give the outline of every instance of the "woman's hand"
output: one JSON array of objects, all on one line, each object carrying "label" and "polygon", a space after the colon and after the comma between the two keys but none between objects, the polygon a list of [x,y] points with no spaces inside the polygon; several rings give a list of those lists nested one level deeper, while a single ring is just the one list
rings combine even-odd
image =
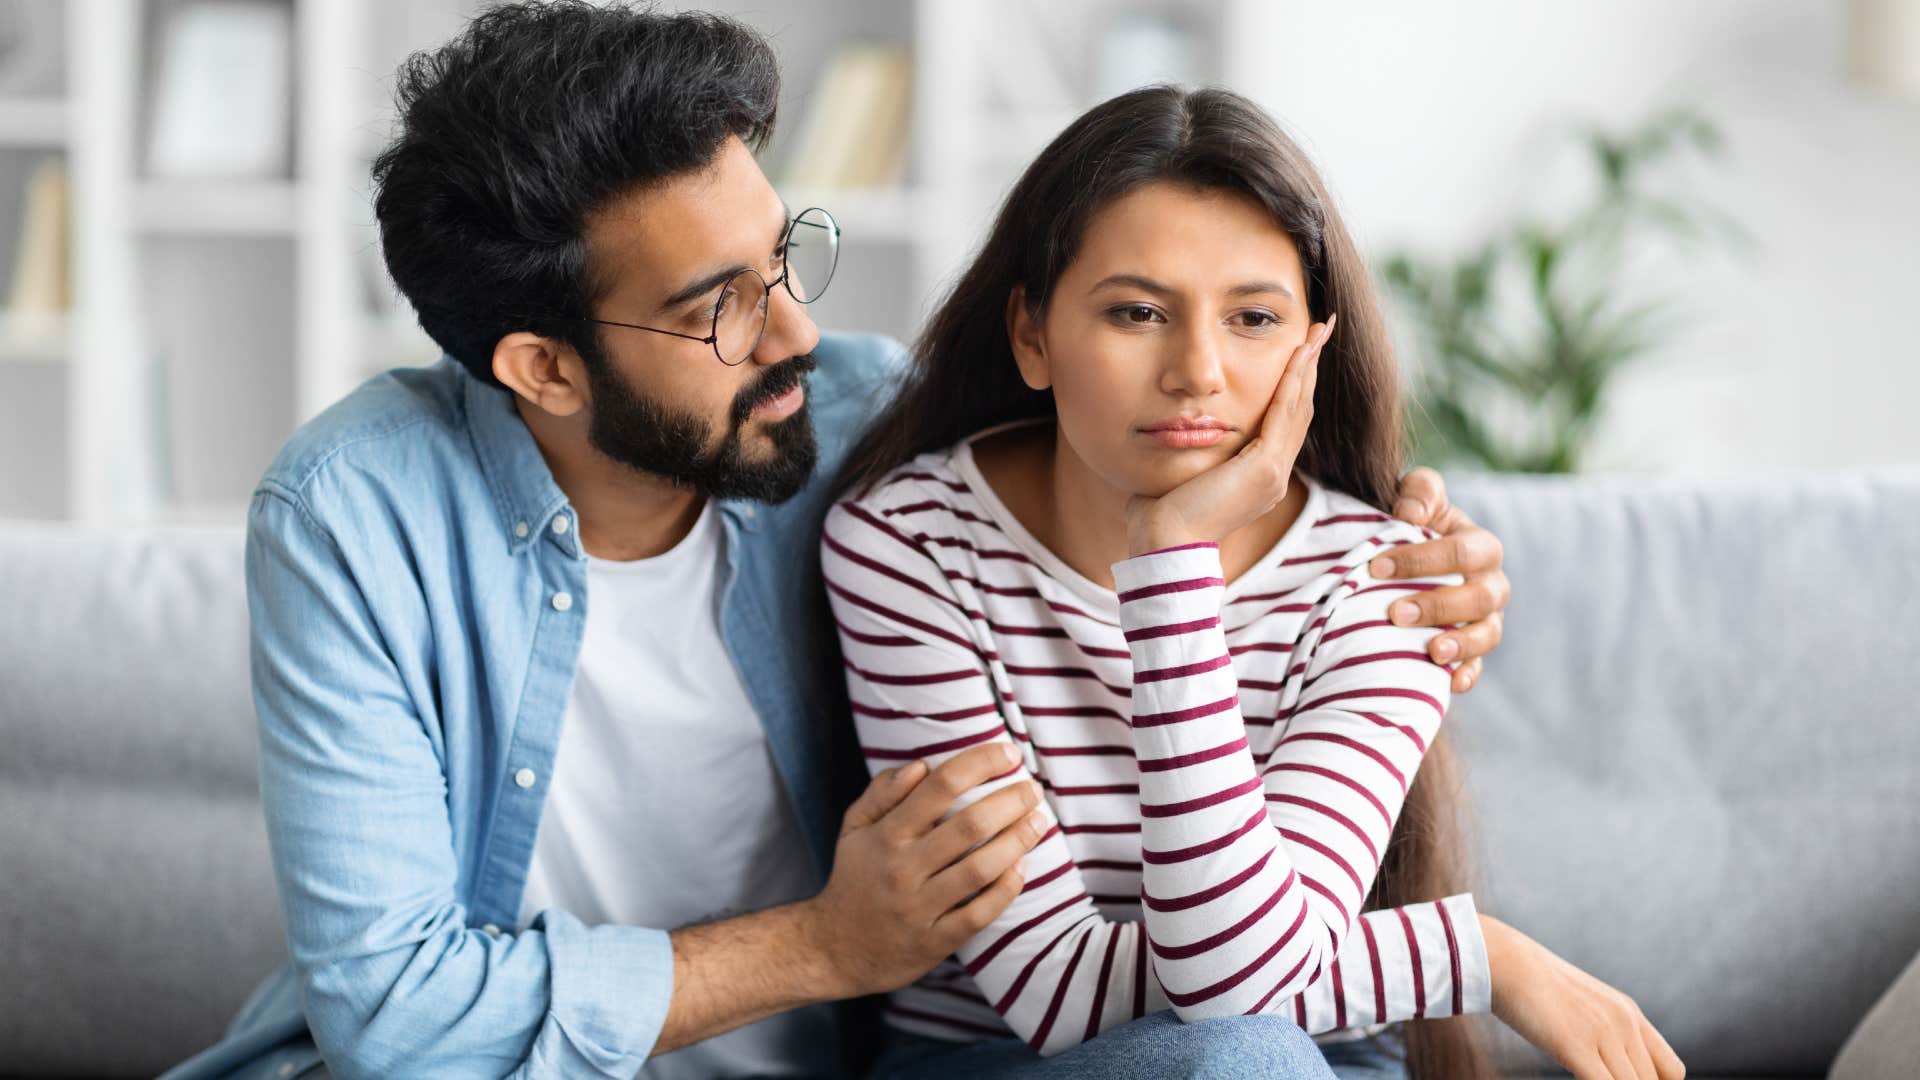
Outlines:
[{"label": "woman's hand", "polygon": [[1135,556],[1187,544],[1215,542],[1272,510],[1287,494],[1294,464],[1312,417],[1318,358],[1337,321],[1337,315],[1310,327],[1305,341],[1292,352],[1257,434],[1231,458],[1182,483],[1161,497],[1132,496],[1127,507],[1129,554]]},{"label": "woman's hand", "polygon": [[1487,947],[1492,979],[1492,1006],[1496,1017],[1575,1075],[1576,1080],[1678,1080],[1685,1075],[1685,1066],[1631,998],[1581,970],[1508,925],[1482,913],[1480,919]]},{"label": "woman's hand", "polygon": [[1394,603],[1389,616],[1396,625],[1451,628],[1428,642],[1428,655],[1438,664],[1454,663],[1452,693],[1463,694],[1479,681],[1485,656],[1498,647],[1503,635],[1504,610],[1510,595],[1510,582],[1502,570],[1503,549],[1499,539],[1449,502],[1440,473],[1422,466],[1403,476],[1393,516],[1441,534],[1439,539],[1398,548],[1371,561],[1370,570],[1380,581],[1462,574],[1462,585],[1441,587]]}]

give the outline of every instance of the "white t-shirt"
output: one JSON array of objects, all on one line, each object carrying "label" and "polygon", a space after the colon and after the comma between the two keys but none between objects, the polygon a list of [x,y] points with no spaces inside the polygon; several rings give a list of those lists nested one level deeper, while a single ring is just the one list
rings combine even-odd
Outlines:
[{"label": "white t-shirt", "polygon": [[[718,611],[723,531],[710,501],[687,538],[661,556],[626,563],[588,557],[588,609],[584,636],[519,916],[522,929],[547,907],[563,909],[590,926],[610,923],[669,929],[733,916],[810,896],[817,885],[765,735],[721,638]],[[650,1060],[639,1075],[655,1080],[736,1075],[777,1075],[808,1059],[804,1041],[824,1023],[802,1011],[778,1015]]]}]

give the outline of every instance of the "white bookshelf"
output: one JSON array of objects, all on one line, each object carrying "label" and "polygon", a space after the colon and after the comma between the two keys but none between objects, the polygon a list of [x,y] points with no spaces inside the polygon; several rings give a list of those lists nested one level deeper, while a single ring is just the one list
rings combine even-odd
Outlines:
[{"label": "white bookshelf", "polygon": [[[23,513],[17,491],[52,483],[59,497],[28,499],[25,511],[105,524],[175,521],[239,523],[255,479],[290,432],[378,370],[433,361],[438,353],[401,302],[372,302],[393,292],[378,269],[367,169],[390,127],[392,70],[408,53],[444,42],[479,4],[473,0],[291,0],[295,173],[274,180],[198,181],[148,179],[143,166],[156,31],[181,0],[37,0],[61,7],[67,49],[63,85],[53,92],[0,93],[0,162],[62,154],[71,186],[74,310],[57,318],[0,317],[0,394],[24,395],[0,410],[42,424],[10,444],[0,432],[0,518]],[[1223,0],[1074,0],[1042,6],[1007,0],[801,0],[694,0],[677,5],[725,10],[769,33],[783,64],[782,136],[799,126],[812,82],[844,39],[878,37],[908,48],[914,65],[908,169],[901,185],[867,190],[782,190],[791,207],[826,206],[847,230],[840,275],[815,312],[824,328],[911,334],[933,296],[980,240],[995,204],[1027,158],[1093,97],[1081,36],[1108,13],[1163,7],[1217,12]]]}]

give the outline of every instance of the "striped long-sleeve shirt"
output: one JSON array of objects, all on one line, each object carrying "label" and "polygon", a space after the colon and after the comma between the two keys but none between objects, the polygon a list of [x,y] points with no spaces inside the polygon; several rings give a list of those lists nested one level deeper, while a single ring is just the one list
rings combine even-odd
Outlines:
[{"label": "striped long-sleeve shirt", "polygon": [[866,757],[875,771],[921,757],[932,764],[982,741],[1009,740],[1021,753],[1022,767],[969,793],[962,805],[1029,776],[1042,783],[1050,829],[1027,858],[1026,885],[1011,907],[926,978],[892,996],[888,1019],[906,1030],[957,1040],[1016,1033],[1043,1053],[1055,1053],[1144,1014],[1171,1008],[1185,1020],[1245,1012],[1288,1015],[1312,1034],[1414,1018],[1488,1011],[1491,979],[1471,895],[1360,913],[1410,782],[1449,705],[1450,671],[1424,655],[1434,630],[1390,625],[1388,603],[1446,579],[1378,582],[1367,573],[1368,559],[1423,532],[1308,478],[1305,510],[1273,550],[1228,586],[1214,544],[1151,553],[1113,566],[1118,593],[1086,580],[1032,538],[993,493],[973,463],[970,443],[919,458],[830,514],[823,539],[823,565],[846,659],[852,708]]}]

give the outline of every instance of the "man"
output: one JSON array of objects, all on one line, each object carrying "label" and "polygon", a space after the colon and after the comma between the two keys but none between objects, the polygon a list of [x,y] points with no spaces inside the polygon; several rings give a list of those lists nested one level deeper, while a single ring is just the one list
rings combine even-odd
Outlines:
[{"label": "man", "polygon": [[[832,1004],[908,984],[1004,909],[1018,888],[1017,859],[1035,840],[1031,792],[1005,792],[946,819],[953,797],[1011,766],[983,748],[929,770],[917,762],[862,784],[814,554],[834,469],[901,364],[898,348],[874,338],[821,336],[803,308],[832,273],[834,227],[821,215],[790,215],[751,157],[773,125],[778,80],[772,52],[750,30],[711,16],[562,3],[493,9],[440,51],[412,58],[399,74],[400,134],[375,163],[376,208],[390,272],[446,355],[436,366],[377,377],[295,434],[261,482],[250,508],[247,559],[263,798],[292,959],[247,1000],[223,1041],[168,1076],[673,1076],[830,1074],[846,1070]],[[1409,477],[1410,517],[1446,530],[1447,539],[1396,553],[1399,576],[1465,571],[1468,585],[1418,597],[1421,623],[1472,623],[1450,634],[1467,680],[1497,641],[1506,588],[1494,539],[1446,506],[1437,475]]]}]

